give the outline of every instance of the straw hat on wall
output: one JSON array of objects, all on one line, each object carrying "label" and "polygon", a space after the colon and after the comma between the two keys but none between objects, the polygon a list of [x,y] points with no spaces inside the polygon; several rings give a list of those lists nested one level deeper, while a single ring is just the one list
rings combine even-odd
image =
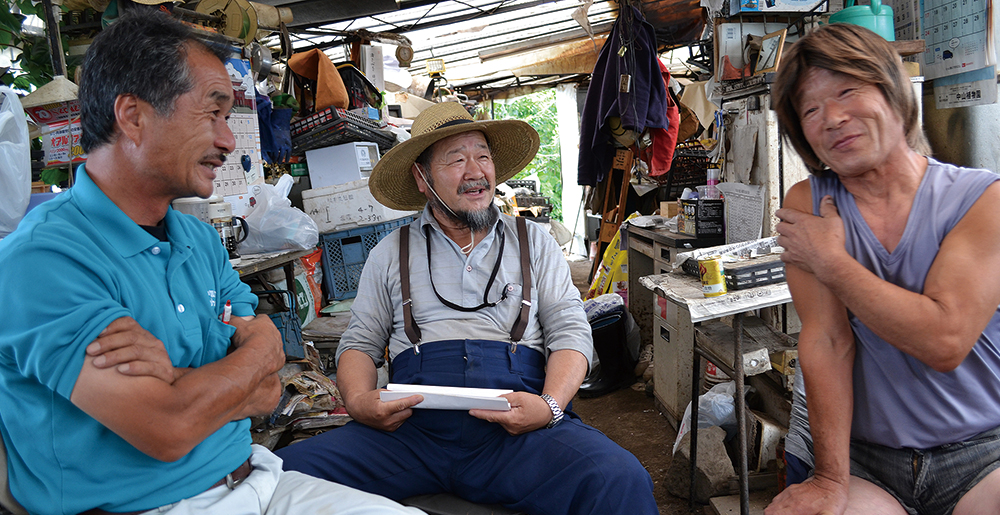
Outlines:
[{"label": "straw hat on wall", "polygon": [[439,140],[467,131],[480,131],[484,133],[492,154],[497,184],[510,179],[533,159],[539,147],[539,136],[531,126],[521,120],[497,120],[475,121],[461,104],[454,102],[443,102],[429,107],[417,116],[411,128],[412,137],[394,147],[379,160],[370,175],[369,188],[373,196],[386,207],[402,211],[423,209],[427,199],[419,190],[411,172],[411,167],[421,153]]}]

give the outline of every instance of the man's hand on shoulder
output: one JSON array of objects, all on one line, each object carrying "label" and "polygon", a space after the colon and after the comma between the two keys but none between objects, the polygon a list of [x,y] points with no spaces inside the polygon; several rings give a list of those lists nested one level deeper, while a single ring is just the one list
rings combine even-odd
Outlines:
[{"label": "man's hand on shoulder", "polygon": [[483,420],[500,424],[510,435],[517,435],[524,434],[544,427],[551,421],[553,416],[552,411],[547,402],[539,396],[528,392],[515,392],[502,396],[508,399],[511,406],[511,411],[482,410],[478,409],[470,410],[470,415]]},{"label": "man's hand on shoulder", "polygon": [[781,492],[765,510],[765,515],[842,515],[846,509],[848,500],[848,486],[820,476],[813,476],[800,484],[792,485]]},{"label": "man's hand on shoulder", "polygon": [[132,376],[152,376],[171,384],[186,371],[173,366],[163,343],[142,327],[132,317],[122,317],[110,323],[86,349],[87,355],[94,357],[93,364],[97,369],[106,369],[116,367],[120,374]]},{"label": "man's hand on shoulder", "polygon": [[845,236],[843,222],[831,197],[826,195],[821,202],[821,217],[792,207],[786,207],[778,210],[775,215],[782,221],[775,227],[778,234],[777,243],[785,249],[781,257],[783,263],[792,264],[821,278],[825,270],[834,266],[835,259],[848,257],[844,246]]},{"label": "man's hand on shoulder", "polygon": [[350,416],[359,422],[375,429],[392,432],[399,428],[412,414],[412,406],[423,401],[423,396],[415,395],[393,401],[385,402],[381,401],[379,390],[371,390],[354,396],[350,399],[345,399],[345,406]]}]

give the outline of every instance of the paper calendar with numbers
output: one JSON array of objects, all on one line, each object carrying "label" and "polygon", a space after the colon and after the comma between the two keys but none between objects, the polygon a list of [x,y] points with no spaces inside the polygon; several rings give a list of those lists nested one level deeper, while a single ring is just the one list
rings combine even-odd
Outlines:
[{"label": "paper calendar with numbers", "polygon": [[235,149],[227,158],[225,164],[217,169],[214,194],[229,197],[235,195],[244,195],[248,193],[248,186],[262,182],[262,160],[255,103],[255,89],[248,62],[240,59],[229,59],[225,64],[233,85],[235,101],[228,123],[235,139]]},{"label": "paper calendar with numbers", "polygon": [[928,80],[984,68],[996,64],[992,27],[990,22],[993,8],[991,0],[923,0],[923,37],[926,42],[926,50],[923,55],[923,65],[924,75]]}]

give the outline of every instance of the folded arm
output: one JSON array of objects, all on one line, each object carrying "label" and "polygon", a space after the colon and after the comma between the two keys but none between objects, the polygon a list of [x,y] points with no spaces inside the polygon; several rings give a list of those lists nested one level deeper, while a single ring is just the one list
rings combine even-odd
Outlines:
[{"label": "folded arm", "polygon": [[[784,261],[809,271],[870,329],[887,342],[938,371],[951,371],[960,364],[976,342],[1000,303],[1000,275],[981,272],[1000,268],[1000,183],[993,183],[944,239],[937,256],[928,273],[922,293],[913,292],[880,279],[847,254],[843,244],[843,225],[834,205],[823,201],[820,217],[811,216],[811,202],[791,205],[779,211],[779,244],[786,247]],[[809,195],[809,185],[802,182],[789,191],[789,197]]]},{"label": "folded arm", "polygon": [[[247,321],[235,316],[231,323],[237,328],[233,338],[233,351],[218,361],[193,369],[175,369],[150,375],[128,375],[109,365],[106,357],[100,369],[94,364],[102,355],[93,356],[89,350],[71,396],[73,403],[144,453],[163,461],[174,461],[184,456],[199,443],[228,422],[256,414],[270,413],[280,398],[280,383],[276,374],[285,362],[279,333],[269,318],[262,315]],[[118,319],[101,336],[122,332],[131,333],[126,339],[142,341],[147,348],[158,342],[133,321]],[[149,370],[160,370],[166,367],[153,364]]]}]

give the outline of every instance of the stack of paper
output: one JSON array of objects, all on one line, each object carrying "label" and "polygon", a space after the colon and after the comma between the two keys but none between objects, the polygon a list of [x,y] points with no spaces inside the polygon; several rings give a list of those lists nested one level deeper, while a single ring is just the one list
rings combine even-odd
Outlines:
[{"label": "stack of paper", "polygon": [[513,393],[511,389],[492,389],[401,384],[390,383],[379,395],[382,402],[397,400],[417,394],[423,395],[423,401],[413,408],[457,410],[482,409],[504,411],[510,411],[510,405],[507,399],[499,396],[506,394]]}]

